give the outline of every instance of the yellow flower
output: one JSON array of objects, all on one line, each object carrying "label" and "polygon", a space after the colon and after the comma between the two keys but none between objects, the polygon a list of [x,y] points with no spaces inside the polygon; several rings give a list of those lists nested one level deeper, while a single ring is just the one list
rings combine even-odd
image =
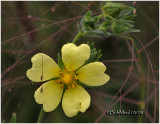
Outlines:
[{"label": "yellow flower", "polygon": [[[77,84],[77,81],[81,81],[80,82],[90,86],[99,86],[105,84],[110,78],[109,76],[104,73],[106,69],[106,67],[103,63],[99,62],[93,62],[81,67],[90,56],[90,47],[86,44],[81,44],[80,46],[76,46],[76,45],[72,43],[67,43],[69,44],[65,44],[62,48],[62,60],[63,62],[65,67],[61,70],[54,60],[45,54],[41,53],[39,53],[33,56],[31,60],[32,62],[32,68],[27,71],[27,77],[31,80],[35,82],[40,82],[47,81],[47,82],[40,86],[36,91],[34,96],[37,103],[39,104],[43,104],[43,107],[44,111],[49,112],[54,110],[59,104],[62,97],[62,103],[62,107],[66,116],[71,117],[76,116],[79,111],[81,112],[85,112],[86,110],[90,105],[90,96],[84,88]],[[64,88],[65,88],[63,99],[62,96],[63,92]],[[53,78],[57,78],[57,80],[49,80]]]}]

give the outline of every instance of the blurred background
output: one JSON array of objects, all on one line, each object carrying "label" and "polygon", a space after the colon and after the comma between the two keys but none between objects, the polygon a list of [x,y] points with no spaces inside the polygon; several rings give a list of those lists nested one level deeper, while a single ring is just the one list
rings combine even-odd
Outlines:
[{"label": "blurred background", "polygon": [[[31,57],[35,54],[41,52],[45,53],[57,61],[57,53],[61,51],[61,47],[66,43],[72,41],[78,31],[77,28],[77,24],[88,10],[92,10],[93,13],[100,12],[100,6],[101,2],[82,2],[78,1],[66,2],[54,2],[50,1],[46,2],[33,2],[29,1],[21,2],[2,1],[1,4],[1,122],[10,122],[13,113],[17,113],[17,122],[25,123],[36,122],[42,105],[37,104],[34,99],[34,91],[42,84],[31,82],[26,76],[26,72],[31,66]],[[110,116],[103,113],[108,110],[119,110],[119,109],[127,111],[129,110],[136,111],[143,106],[144,112],[142,118],[142,122],[159,122],[159,2],[144,2],[122,2],[125,4],[132,6],[136,8],[137,17],[134,19],[135,23],[135,28],[142,31],[139,33],[135,33],[132,35],[138,48],[139,54],[142,59],[142,63],[144,71],[144,79],[141,78],[139,63],[137,60],[137,54],[131,50],[132,46],[131,41],[114,37],[93,38],[84,37],[79,40],[78,44],[83,43],[87,43],[87,41],[94,42],[97,49],[101,49],[103,54],[101,60],[107,67],[106,73],[111,77],[110,81],[105,85],[98,87],[85,87],[91,96],[91,105],[85,113],[78,113],[78,115],[72,118],[66,117],[62,109],[61,103],[54,111],[45,114],[43,122],[49,123],[54,122],[68,123],[75,122],[101,122],[105,123],[110,122],[128,122],[137,123],[139,117],[136,115],[130,115],[118,116],[120,115]],[[144,104],[140,101],[141,94],[144,94]],[[141,85],[143,80],[146,85]],[[132,54],[134,58],[132,62]]]}]

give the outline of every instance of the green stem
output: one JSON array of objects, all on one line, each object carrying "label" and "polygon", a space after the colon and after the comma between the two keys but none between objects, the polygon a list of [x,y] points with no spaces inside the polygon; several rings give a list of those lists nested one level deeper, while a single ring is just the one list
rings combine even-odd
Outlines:
[{"label": "green stem", "polygon": [[37,122],[38,123],[42,123],[42,122],[44,115],[45,111],[44,113],[43,107],[42,107],[40,112],[39,115]]},{"label": "green stem", "polygon": [[140,65],[141,70],[140,74],[141,72],[141,77],[144,77],[144,73],[142,61],[140,54],[138,51],[138,49],[133,39],[133,44],[138,57],[138,61]]},{"label": "green stem", "polygon": [[74,43],[75,44],[82,35],[81,31],[80,33],[79,31],[78,33],[74,39],[73,39],[72,43]]},{"label": "green stem", "polygon": [[[16,113],[13,113],[11,118],[10,123],[16,123]],[[3,123],[3,122],[2,121],[2,123]]]},{"label": "green stem", "polygon": [[[141,93],[140,98],[141,104],[139,106],[140,111],[143,111],[145,107],[145,102],[144,104],[145,96],[145,86],[144,77],[144,73],[142,61],[140,54],[138,51],[138,49],[133,39],[133,44],[138,57],[138,61],[140,66],[141,72],[140,71],[141,75]],[[143,115],[139,115],[138,118],[138,123],[142,123],[143,121]]]},{"label": "green stem", "polygon": [[102,16],[103,18],[103,13],[99,15],[98,18],[99,20]]}]

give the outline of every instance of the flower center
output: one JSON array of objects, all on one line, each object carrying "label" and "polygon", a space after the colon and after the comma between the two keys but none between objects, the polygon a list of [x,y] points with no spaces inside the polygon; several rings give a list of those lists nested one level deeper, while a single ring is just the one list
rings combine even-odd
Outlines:
[{"label": "flower center", "polygon": [[69,73],[63,73],[62,79],[61,79],[63,83],[67,85],[72,83],[73,82],[72,77]]},{"label": "flower center", "polygon": [[77,81],[79,80],[75,77],[79,74],[74,73],[76,72],[74,71],[69,71],[65,68],[64,67],[63,71],[59,71],[59,77],[56,78],[58,78],[57,82],[61,84],[60,87],[63,88],[65,84],[66,86],[67,84],[67,90],[69,87],[73,88],[77,86],[76,84],[76,80]]}]

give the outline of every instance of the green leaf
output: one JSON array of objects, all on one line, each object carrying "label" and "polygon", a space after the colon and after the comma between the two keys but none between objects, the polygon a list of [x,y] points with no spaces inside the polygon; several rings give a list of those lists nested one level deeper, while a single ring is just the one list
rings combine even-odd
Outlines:
[{"label": "green leaf", "polygon": [[109,37],[114,35],[119,37],[119,35],[135,32],[139,32],[139,30],[134,29],[134,21],[131,20],[137,16],[132,12],[136,9],[135,8],[128,6],[120,2],[113,2],[110,1],[106,2],[102,2],[101,7],[102,13],[96,16],[92,15],[91,11],[88,11],[82,19],[81,22],[80,26],[78,27],[80,32],[82,33],[82,36],[94,37],[98,37],[101,38],[104,36]]},{"label": "green leaf", "polygon": [[97,55],[95,61],[99,61],[102,55],[101,52],[101,48],[97,53]]},{"label": "green leaf", "polygon": [[102,38],[102,35],[104,35],[103,31],[99,30],[94,30],[92,31],[88,31],[83,34],[85,37],[85,35],[89,37],[97,37]]},{"label": "green leaf", "polygon": [[124,7],[125,7],[122,3],[112,2],[108,1],[110,2],[108,2],[102,7],[102,11],[105,17],[117,18],[121,12]]},{"label": "green leaf", "polygon": [[134,40],[132,38],[127,36],[121,35],[114,35],[123,39]]},{"label": "green leaf", "polygon": [[117,18],[119,15],[122,9],[123,8],[117,8],[116,11],[113,12],[110,16],[114,18]]},{"label": "green leaf", "polygon": [[112,29],[115,35],[118,34],[125,33],[138,32],[139,32],[139,30],[133,29],[131,29],[135,26],[130,23],[129,22],[131,21],[123,20],[116,20],[118,21],[114,21],[112,25]]},{"label": "green leaf", "polygon": [[88,11],[84,17],[84,19],[88,19],[89,20],[91,16],[91,11]]},{"label": "green leaf", "polygon": [[134,29],[129,29],[126,31],[123,32],[126,33],[131,33],[136,32],[140,32],[140,30]]},{"label": "green leaf", "polygon": [[106,5],[107,1],[102,1],[101,4],[101,8]]},{"label": "green leaf", "polygon": [[114,21],[112,25],[112,29],[115,35],[116,34],[123,33],[125,31],[129,29],[123,25],[118,21]]},{"label": "green leaf", "polygon": [[92,17],[91,15],[91,11],[88,11],[82,19],[81,22],[82,32],[92,31],[96,29],[96,24],[99,18],[99,16]]},{"label": "green leaf", "polygon": [[107,21],[102,22],[101,26],[100,24],[101,29],[107,29],[108,26],[110,26],[111,22],[110,20],[105,20]]},{"label": "green leaf", "polygon": [[124,20],[131,20],[137,16],[135,13],[134,15],[124,16],[123,16],[119,19]]},{"label": "green leaf", "polygon": [[97,51],[95,47],[94,49],[94,42],[90,43],[91,44],[87,43],[89,44],[91,50],[90,57],[85,63],[84,65],[85,65],[92,62],[99,61],[102,55],[101,52],[101,50]]},{"label": "green leaf", "polygon": [[104,35],[107,37],[112,36],[112,34],[111,33],[106,31],[107,30],[103,30]]},{"label": "green leaf", "polygon": [[58,52],[58,64],[61,70],[63,70],[64,64],[62,60],[62,58]]},{"label": "green leaf", "polygon": [[135,8],[127,6],[125,6],[121,12],[120,15],[121,16],[129,15],[130,14],[134,12],[132,11],[136,9]]},{"label": "green leaf", "polygon": [[16,113],[12,113],[12,117],[11,118],[10,123],[16,123]]}]

